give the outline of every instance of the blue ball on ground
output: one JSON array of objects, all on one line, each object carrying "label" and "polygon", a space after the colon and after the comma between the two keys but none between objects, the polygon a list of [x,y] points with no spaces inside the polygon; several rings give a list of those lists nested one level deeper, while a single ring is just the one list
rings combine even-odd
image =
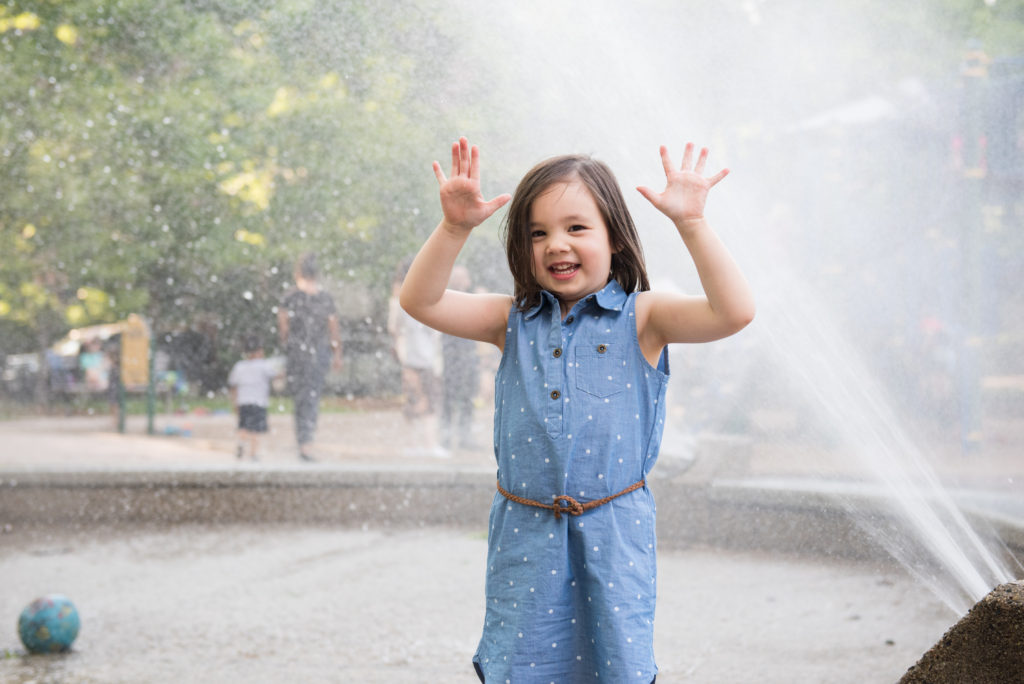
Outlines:
[{"label": "blue ball on ground", "polygon": [[18,623],[19,637],[29,652],[38,654],[64,652],[68,651],[79,633],[80,619],[76,607],[67,597],[59,594],[51,594],[36,599],[25,608],[20,615]]}]

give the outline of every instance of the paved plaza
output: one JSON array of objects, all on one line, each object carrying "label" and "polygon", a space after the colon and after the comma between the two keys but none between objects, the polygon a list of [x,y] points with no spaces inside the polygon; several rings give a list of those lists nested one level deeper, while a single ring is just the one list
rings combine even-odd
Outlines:
[{"label": "paved plaza", "polygon": [[[0,614],[0,682],[165,682],[206,681],[411,682],[474,682],[469,663],[481,627],[486,510],[477,525],[384,528],[371,516],[358,525],[207,523],[165,526],[105,525],[72,529],[7,525],[0,519],[0,576],[5,578]],[[656,651],[662,681],[708,684],[818,682],[834,684],[895,681],[960,617],[894,563],[696,546],[661,550]],[[197,413],[157,416],[154,435],[147,435],[145,418],[132,417],[125,435],[115,432],[110,416],[42,417],[0,422],[0,479],[7,486],[27,473],[89,471],[93,480],[105,472],[235,472],[279,474],[361,472],[395,473],[457,471],[484,477],[494,469],[486,417],[478,421],[477,446],[438,456],[408,427],[395,406],[355,406],[322,415],[316,464],[300,463],[293,448],[290,415],[275,415],[259,463],[236,461],[232,415]],[[813,450],[761,444],[732,464],[694,463],[681,442],[668,438],[660,466],[668,477],[791,477],[823,470]],[[24,658],[13,627],[18,612],[38,594],[64,592],[77,603],[84,624],[73,654],[50,658]],[[1016,437],[1007,425],[1001,438],[1006,448],[968,464],[953,455],[936,455],[936,469],[980,491],[1011,495],[1024,479],[1024,468],[1010,455]],[[855,476],[837,462],[830,472],[837,479]]]}]

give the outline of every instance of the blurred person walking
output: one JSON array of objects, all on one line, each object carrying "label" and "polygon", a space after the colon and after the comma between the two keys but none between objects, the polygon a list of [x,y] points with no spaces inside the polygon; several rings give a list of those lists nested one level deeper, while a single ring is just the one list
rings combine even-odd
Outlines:
[{"label": "blurred person walking", "polygon": [[389,304],[387,329],[392,338],[393,352],[401,367],[401,379],[403,398],[403,415],[411,435],[411,440],[416,446],[408,450],[408,455],[446,457],[450,455],[439,441],[438,411],[440,348],[440,333],[414,319],[400,307],[398,300],[398,292],[411,264],[411,257],[399,264],[392,286],[392,294]]},{"label": "blurred person walking", "polygon": [[285,349],[287,390],[294,400],[295,431],[299,459],[306,461],[314,461],[311,448],[317,425],[320,399],[326,376],[331,367],[339,370],[342,366],[342,345],[335,303],[329,294],[320,289],[318,279],[319,273],[316,255],[308,252],[298,260],[294,274],[296,286],[285,295],[278,310],[278,328],[281,345]]},{"label": "blurred person walking", "polygon": [[122,339],[122,333],[117,333],[103,344],[103,350],[107,360],[108,370],[108,382],[106,394],[109,410],[114,422],[113,427],[120,432],[124,431],[124,417],[122,413],[124,409],[124,402],[121,367],[122,359],[121,347]]},{"label": "blurred person walking", "polygon": [[[480,384],[480,365],[478,355],[478,342],[445,333],[442,337],[442,360],[443,358],[441,425],[442,445],[448,449],[472,449],[477,446],[472,434],[474,405]],[[464,266],[458,265],[453,268],[447,289],[465,292],[471,291],[472,281],[470,271]]]}]

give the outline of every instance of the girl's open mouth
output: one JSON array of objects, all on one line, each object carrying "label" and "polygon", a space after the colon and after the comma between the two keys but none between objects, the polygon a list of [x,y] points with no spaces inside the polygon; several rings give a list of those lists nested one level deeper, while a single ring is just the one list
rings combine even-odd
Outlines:
[{"label": "girl's open mouth", "polygon": [[569,279],[579,270],[580,266],[579,264],[566,263],[559,263],[548,266],[548,270],[555,279]]}]

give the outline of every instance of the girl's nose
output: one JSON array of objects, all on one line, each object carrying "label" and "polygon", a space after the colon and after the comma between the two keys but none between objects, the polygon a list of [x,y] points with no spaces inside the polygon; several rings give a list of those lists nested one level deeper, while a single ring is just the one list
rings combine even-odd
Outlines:
[{"label": "girl's nose", "polygon": [[567,251],[568,245],[564,237],[560,235],[553,235],[547,240],[546,252],[550,254],[555,254]]}]

